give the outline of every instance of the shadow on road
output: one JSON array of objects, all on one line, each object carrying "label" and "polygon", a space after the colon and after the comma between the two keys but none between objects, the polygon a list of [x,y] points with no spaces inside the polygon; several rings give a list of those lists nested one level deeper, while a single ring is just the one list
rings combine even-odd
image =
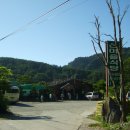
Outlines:
[{"label": "shadow on road", "polygon": [[17,104],[12,104],[12,106],[25,107],[34,107],[34,106],[23,103],[15,103]]},{"label": "shadow on road", "polygon": [[15,115],[11,115],[7,117],[9,118],[7,119],[14,120],[51,120],[53,118],[49,116],[27,116]]}]

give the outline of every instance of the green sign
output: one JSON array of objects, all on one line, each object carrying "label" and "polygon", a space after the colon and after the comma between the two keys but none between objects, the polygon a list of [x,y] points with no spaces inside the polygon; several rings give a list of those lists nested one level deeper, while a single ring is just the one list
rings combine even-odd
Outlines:
[{"label": "green sign", "polygon": [[112,86],[111,78],[113,80],[116,86],[119,86],[120,82],[120,65],[118,52],[117,47],[119,48],[119,43],[118,41],[118,46],[116,46],[114,41],[107,41],[106,44],[106,56],[108,64],[109,71],[108,72],[108,77],[107,75],[108,79],[108,83],[110,83],[107,85]]}]

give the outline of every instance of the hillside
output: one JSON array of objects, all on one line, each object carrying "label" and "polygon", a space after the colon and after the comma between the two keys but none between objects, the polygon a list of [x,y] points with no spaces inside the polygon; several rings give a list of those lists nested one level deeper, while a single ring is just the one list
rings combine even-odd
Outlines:
[{"label": "hillside", "polygon": [[48,64],[40,62],[31,61],[19,59],[5,57],[1,57],[0,60],[0,65],[3,66],[4,66],[12,70],[14,75],[14,78],[18,78],[17,79],[22,81],[23,80],[27,80],[27,82],[37,82],[42,80],[45,81],[51,81],[53,76],[55,72],[55,71],[60,70],[60,68],[56,66],[52,66]]},{"label": "hillside", "polygon": [[[59,67],[55,65],[50,65],[45,63],[32,61],[25,60],[12,58],[2,57],[0,59],[0,65],[3,66],[7,67],[7,68],[12,70],[13,74],[12,80],[16,80],[21,83],[32,83],[43,82],[43,81],[47,82],[63,80],[70,78],[74,78],[75,77],[79,79],[86,80],[91,82],[95,82],[101,79],[103,79],[105,78],[104,67],[102,63],[99,58],[95,55],[88,57],[80,57],[71,62],[67,65],[62,67]],[[129,73],[130,67],[129,68],[130,60],[130,48],[124,48],[124,55],[123,53],[126,68],[127,70],[127,79],[129,82],[129,78],[130,76],[128,75],[130,72]]]},{"label": "hillside", "polygon": [[[102,64],[101,59],[98,58],[97,55],[93,55],[89,57],[80,57],[73,60],[75,61],[70,62],[68,65],[70,68],[84,70],[93,70],[91,71],[95,70],[95,71],[99,70],[103,70],[104,69],[103,62]],[[130,47],[128,48],[124,48],[123,51],[123,57],[125,61],[129,56],[130,58]],[[101,57],[101,54],[98,55]]]},{"label": "hillside", "polygon": [[[69,67],[71,68],[83,70],[100,70],[104,69],[103,65],[101,61],[97,56],[97,55],[93,55],[89,57],[79,57],[77,58],[73,61],[68,64]],[[101,56],[101,54],[99,54],[100,58]]]}]

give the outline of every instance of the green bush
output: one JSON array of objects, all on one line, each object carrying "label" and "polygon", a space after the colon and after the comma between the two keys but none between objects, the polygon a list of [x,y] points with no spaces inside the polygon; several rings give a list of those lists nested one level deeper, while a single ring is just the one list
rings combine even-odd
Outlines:
[{"label": "green bush", "polygon": [[126,110],[129,115],[130,113],[130,101],[126,101]]},{"label": "green bush", "polygon": [[7,112],[8,110],[8,100],[4,98],[4,97],[1,93],[0,96],[0,114],[3,114]]}]

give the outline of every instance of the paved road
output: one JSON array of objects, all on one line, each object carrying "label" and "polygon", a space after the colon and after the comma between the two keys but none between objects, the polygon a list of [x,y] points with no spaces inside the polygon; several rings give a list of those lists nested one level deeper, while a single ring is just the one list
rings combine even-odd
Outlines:
[{"label": "paved road", "polygon": [[11,111],[16,114],[15,116],[11,117],[9,118],[11,119],[4,120],[0,120],[0,130],[78,130],[78,129],[82,122],[85,117],[95,111],[96,101],[65,101],[61,102],[45,102],[41,103],[35,102],[19,102],[17,105],[13,106],[10,107],[10,111]]}]

